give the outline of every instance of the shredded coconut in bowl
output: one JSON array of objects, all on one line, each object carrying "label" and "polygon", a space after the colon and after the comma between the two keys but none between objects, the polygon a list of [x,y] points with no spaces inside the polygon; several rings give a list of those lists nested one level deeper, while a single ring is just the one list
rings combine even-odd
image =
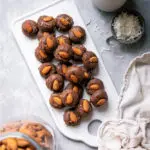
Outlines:
[{"label": "shredded coconut in bowl", "polygon": [[131,41],[139,37],[140,35],[141,37],[142,32],[142,28],[140,24],[140,22],[138,16],[137,16],[124,12],[119,15],[119,16],[115,18],[113,26],[114,30],[116,34],[117,39],[119,40],[128,41],[126,42]]}]

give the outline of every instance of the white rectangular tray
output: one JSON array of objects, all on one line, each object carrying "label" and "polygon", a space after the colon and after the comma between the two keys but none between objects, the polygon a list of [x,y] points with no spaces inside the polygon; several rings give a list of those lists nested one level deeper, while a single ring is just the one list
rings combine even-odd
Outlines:
[{"label": "white rectangular tray", "polygon": [[[110,117],[115,117],[116,115],[116,111],[118,96],[115,88],[105,68],[99,53],[98,52],[95,47],[89,34],[83,21],[73,0],[58,0],[45,7],[29,13],[24,16],[21,17],[13,22],[12,30],[18,44],[21,52],[35,80],[35,81],[39,88],[43,96],[44,101],[43,101],[47,106],[60,132],[66,136],[67,137],[74,140],[81,141],[92,147],[97,147],[97,141],[96,136],[93,135],[89,133],[88,129],[91,122],[95,120],[99,120],[103,121],[109,118]],[[37,20],[40,15],[50,15],[55,17],[59,14],[62,14],[60,13],[64,13],[68,14],[73,17],[74,21],[76,25],[79,25],[85,28],[87,34],[87,38],[85,44],[88,50],[95,52],[99,59],[99,67],[97,71],[97,77],[103,80],[109,98],[108,105],[100,108],[94,108],[93,115],[88,118],[84,119],[79,126],[75,127],[70,127],[66,126],[63,120],[63,110],[57,110],[52,108],[49,103],[49,99],[51,92],[52,91],[48,90],[45,84],[45,80],[41,77],[39,73],[38,68],[40,64],[35,57],[34,52],[38,44],[38,40],[32,40],[24,36],[21,29],[22,22],[27,19],[30,19]],[[84,98],[90,99],[89,94],[88,96],[85,92],[84,94]],[[58,32],[57,35],[59,34]]]}]

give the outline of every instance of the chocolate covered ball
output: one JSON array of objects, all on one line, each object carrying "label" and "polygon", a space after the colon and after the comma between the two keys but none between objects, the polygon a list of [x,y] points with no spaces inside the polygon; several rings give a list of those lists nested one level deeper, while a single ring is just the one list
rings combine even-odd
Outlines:
[{"label": "chocolate covered ball", "polygon": [[51,61],[53,57],[53,55],[49,55],[43,50],[39,47],[37,47],[35,51],[35,55],[38,60],[43,63]]},{"label": "chocolate covered ball", "polygon": [[91,95],[97,91],[98,90],[104,89],[104,85],[102,81],[100,79],[94,78],[90,80],[87,85],[86,89],[87,93]]},{"label": "chocolate covered ball", "polygon": [[81,85],[75,84],[73,83],[69,83],[67,84],[65,89],[69,89],[73,90],[73,92],[77,93],[79,97],[80,100],[83,94],[83,89]]},{"label": "chocolate covered ball", "polygon": [[74,111],[75,110],[70,109],[68,110],[66,110],[64,114],[64,123],[65,121],[66,125],[71,126],[75,126],[79,124],[81,119],[82,118],[78,115],[79,114]]},{"label": "chocolate covered ball", "polygon": [[46,80],[46,86],[51,90],[56,92],[61,91],[64,85],[64,80],[62,76],[58,74],[51,74]]},{"label": "chocolate covered ball", "polygon": [[51,54],[49,53],[54,53],[52,52],[56,49],[57,45],[57,41],[55,37],[51,35],[49,36],[45,36],[40,39],[39,47],[45,51],[45,52]]},{"label": "chocolate covered ball", "polygon": [[41,31],[53,32],[56,26],[56,22],[54,18],[51,16],[40,16],[38,20],[38,26]]},{"label": "chocolate covered ball", "polygon": [[83,55],[82,60],[85,67],[86,68],[90,70],[91,69],[95,69],[98,65],[98,59],[96,55],[92,52],[90,51],[86,51]]},{"label": "chocolate covered ball", "polygon": [[22,26],[22,30],[25,35],[31,38],[37,35],[38,31],[39,30],[36,22],[32,20],[27,20],[23,22]]},{"label": "chocolate covered ball", "polygon": [[83,73],[84,73],[82,69],[82,67],[76,66],[72,66],[70,67],[69,67],[66,73],[66,78],[67,80],[76,84],[80,84],[83,80]]},{"label": "chocolate covered ball", "polygon": [[68,16],[70,15],[65,14],[61,14],[57,16],[56,19],[56,26],[59,32],[60,31],[67,31],[71,28],[73,24],[73,20],[72,17]]},{"label": "chocolate covered ball", "polygon": [[76,112],[82,117],[84,117],[91,113],[92,109],[91,103],[87,100],[85,99],[81,99],[76,109]]},{"label": "chocolate covered ball", "polygon": [[72,57],[72,51],[71,46],[67,44],[62,44],[64,45],[59,45],[56,50],[54,54],[56,60],[63,62],[68,62]]},{"label": "chocolate covered ball", "polygon": [[56,93],[58,94],[54,93],[56,94],[52,94],[50,97],[49,101],[52,107],[59,109],[63,108],[64,106],[62,100],[61,93]]},{"label": "chocolate covered ball", "polygon": [[83,54],[86,52],[86,48],[82,45],[73,45],[72,47],[73,55],[73,59],[79,61],[83,60],[82,59]]},{"label": "chocolate covered ball", "polygon": [[86,36],[85,31],[82,27],[79,26],[76,26],[72,27],[69,31],[69,36],[70,40],[74,43],[82,43],[84,41]]},{"label": "chocolate covered ball", "polygon": [[97,91],[93,94],[92,95],[90,99],[90,101],[95,107],[99,107],[103,105],[108,101],[108,97],[106,92],[104,91],[106,90],[99,90]]},{"label": "chocolate covered ball", "polygon": [[65,106],[74,107],[78,104],[79,100],[79,96],[78,93],[77,93],[70,89],[67,89],[62,92],[62,97],[63,103]]},{"label": "chocolate covered ball", "polygon": [[44,63],[40,65],[39,70],[40,73],[42,77],[46,78],[51,74],[57,73],[56,72],[56,66],[54,64],[50,63]]}]

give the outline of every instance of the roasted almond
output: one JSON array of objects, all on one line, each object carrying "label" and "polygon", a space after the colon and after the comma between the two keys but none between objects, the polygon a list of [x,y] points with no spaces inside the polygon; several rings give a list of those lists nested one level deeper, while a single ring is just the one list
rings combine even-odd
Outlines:
[{"label": "roasted almond", "polygon": [[86,100],[84,100],[83,103],[83,109],[85,112],[89,112],[90,106],[88,101]]},{"label": "roasted almond", "polygon": [[66,98],[66,104],[72,104],[73,100],[73,98],[72,94],[68,94]]},{"label": "roasted almond", "polygon": [[48,37],[46,40],[46,41],[48,48],[52,48],[53,46],[53,41]]},{"label": "roasted almond", "polygon": [[31,25],[29,24],[31,23],[26,23],[25,26],[28,33],[31,33],[33,30]]},{"label": "roasted almond", "polygon": [[63,38],[59,38],[58,40],[60,45],[61,45],[65,44],[65,40]]},{"label": "roasted almond", "polygon": [[51,70],[52,66],[45,66],[42,71],[42,74],[46,75],[44,74],[46,74]]},{"label": "roasted almond", "polygon": [[65,59],[69,58],[69,54],[66,52],[62,52],[64,51],[58,53],[60,57],[64,58]]},{"label": "roasted almond", "polygon": [[75,123],[76,122],[78,121],[76,114],[72,112],[70,112],[70,120]]},{"label": "roasted almond", "polygon": [[76,28],[73,32],[76,37],[81,38],[82,37],[82,33],[78,30]]},{"label": "roasted almond", "polygon": [[49,16],[45,17],[42,19],[46,22],[53,20],[53,17]]},{"label": "roasted almond", "polygon": [[106,101],[106,99],[100,99],[97,103],[98,106],[104,105]]},{"label": "roasted almond", "polygon": [[78,87],[76,86],[74,86],[73,89],[74,92],[78,93],[79,91]]},{"label": "roasted almond", "polygon": [[16,139],[17,141],[17,145],[20,147],[26,147],[30,145],[31,144],[27,141],[23,139]]},{"label": "roasted almond", "polygon": [[91,57],[89,61],[92,63],[97,63],[98,61],[97,57]]},{"label": "roasted almond", "polygon": [[73,52],[78,55],[81,56],[82,54],[82,52],[79,48],[73,47]]},{"label": "roasted almond", "polygon": [[60,19],[60,20],[63,25],[68,25],[69,23],[69,21],[67,19],[63,18]]},{"label": "roasted almond", "polygon": [[89,74],[86,72],[84,72],[84,78],[87,78],[85,79],[89,78]]},{"label": "roasted almond", "polygon": [[41,50],[39,50],[39,53],[42,58],[47,58],[48,57],[46,53]]},{"label": "roasted almond", "polygon": [[68,68],[67,66],[63,64],[62,67],[62,72],[65,74],[67,72]]},{"label": "roasted almond", "polygon": [[53,90],[57,90],[55,91],[59,90],[59,84],[58,80],[54,80],[53,85]]},{"label": "roasted almond", "polygon": [[92,84],[90,87],[91,90],[98,90],[99,89],[99,85],[97,84]]},{"label": "roasted almond", "polygon": [[62,100],[58,97],[53,97],[53,100],[56,104],[61,105],[62,105]]},{"label": "roasted almond", "polygon": [[0,146],[0,150],[6,150],[6,148],[7,150],[6,145],[5,146],[4,144]]},{"label": "roasted almond", "polygon": [[11,150],[17,150],[17,142],[15,138],[7,138],[7,148]]},{"label": "roasted almond", "polygon": [[74,75],[70,75],[70,79],[75,83],[77,83],[78,82],[78,78]]}]

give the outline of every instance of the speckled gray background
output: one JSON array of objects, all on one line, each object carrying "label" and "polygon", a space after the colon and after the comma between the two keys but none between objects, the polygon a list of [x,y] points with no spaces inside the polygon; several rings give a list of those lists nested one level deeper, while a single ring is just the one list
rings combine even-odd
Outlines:
[{"label": "speckled gray background", "polygon": [[[0,0],[0,64],[0,124],[1,124],[8,120],[13,116],[19,115],[25,113],[29,114],[31,113],[41,117],[47,121],[51,123],[56,132],[56,137],[58,145],[58,150],[67,150],[71,149],[76,150],[82,149],[83,150],[88,150],[93,149],[81,143],[72,141],[66,138],[57,131],[54,124],[52,119],[47,109],[43,104],[41,96],[21,55],[11,32],[11,24],[13,20],[22,15],[33,10],[38,7],[44,6],[53,0]],[[145,52],[149,51],[150,45],[150,5],[150,0],[129,0],[129,4],[126,5],[129,7],[136,8],[144,17],[146,21],[146,35],[139,43],[132,46],[126,46],[120,45],[116,42],[113,42],[111,46],[106,44],[103,48],[101,46],[103,42],[103,46],[104,45],[106,38],[104,30],[98,25],[103,23],[103,27],[109,31],[110,29],[110,23],[112,18],[114,14],[101,12],[95,8],[91,5],[91,0],[75,0],[81,14],[93,39],[94,42],[102,55],[103,60],[110,75],[119,93],[121,86],[123,75],[131,59]]]}]

